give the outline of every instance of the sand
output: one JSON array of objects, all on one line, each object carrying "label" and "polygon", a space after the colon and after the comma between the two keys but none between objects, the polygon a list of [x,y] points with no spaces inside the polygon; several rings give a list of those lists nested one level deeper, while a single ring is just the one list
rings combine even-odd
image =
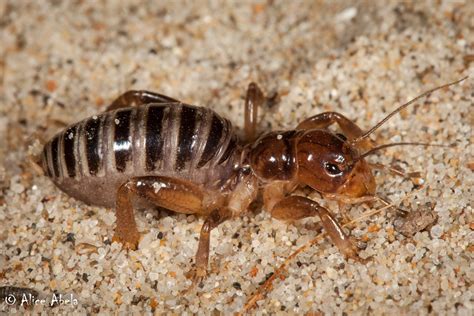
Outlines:
[{"label": "sand", "polygon": [[[261,113],[261,131],[294,128],[301,119],[325,111],[339,111],[367,130],[402,103],[435,86],[471,75],[464,83],[436,92],[400,113],[372,136],[378,144],[405,140],[457,145],[453,148],[393,147],[367,159],[421,174],[414,182],[386,172],[376,172],[377,192],[408,212],[431,212],[438,218],[432,225],[407,237],[396,230],[397,213],[393,208],[360,220],[349,231],[362,242],[361,257],[372,259],[365,264],[345,259],[327,238],[296,257],[251,312],[257,315],[278,314],[444,314],[473,315],[473,212],[474,157],[472,127],[474,123],[474,2],[461,1],[421,1],[416,4],[367,1],[263,1],[163,3],[132,1],[119,5],[119,1],[0,1],[0,223],[0,285],[32,288],[48,300],[55,293],[69,299],[51,307],[39,302],[30,309],[1,302],[0,309],[5,312],[57,314],[113,313],[226,314],[239,312],[259,286],[291,253],[319,234],[318,218],[288,224],[273,219],[260,207],[244,216],[227,222],[212,232],[210,273],[203,287],[182,295],[190,283],[184,274],[191,269],[202,219],[147,209],[136,216],[143,239],[137,251],[126,251],[111,241],[115,219],[114,210],[90,206],[66,196],[28,163],[28,157],[65,125],[102,111],[116,96],[129,89],[145,89],[159,92],[189,103],[209,107],[231,120],[241,134],[245,88],[255,80],[268,96],[276,96]],[[337,213],[337,205],[304,188],[297,193],[310,196]],[[352,219],[381,205],[355,205],[349,210]]]}]

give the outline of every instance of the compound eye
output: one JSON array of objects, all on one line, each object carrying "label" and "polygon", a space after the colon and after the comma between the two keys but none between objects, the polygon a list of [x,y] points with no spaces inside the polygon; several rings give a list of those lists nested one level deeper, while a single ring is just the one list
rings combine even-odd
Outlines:
[{"label": "compound eye", "polygon": [[335,134],[341,139],[344,141],[348,140],[347,139],[347,138],[344,134],[340,133]]},{"label": "compound eye", "polygon": [[333,175],[333,176],[340,175],[342,172],[338,166],[334,164],[326,162],[324,165],[325,169],[326,170],[328,174]]}]

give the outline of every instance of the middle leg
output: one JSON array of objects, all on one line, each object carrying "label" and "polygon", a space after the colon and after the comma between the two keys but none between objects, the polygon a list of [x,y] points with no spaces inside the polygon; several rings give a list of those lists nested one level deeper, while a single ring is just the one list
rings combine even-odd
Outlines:
[{"label": "middle leg", "polygon": [[209,260],[210,246],[210,237],[211,231],[226,220],[230,218],[232,213],[226,208],[221,208],[211,212],[205,220],[203,225],[201,229],[198,247],[195,258],[195,268],[190,271],[189,275],[193,280],[193,285],[201,282],[203,278],[205,278],[207,274],[207,269]]}]

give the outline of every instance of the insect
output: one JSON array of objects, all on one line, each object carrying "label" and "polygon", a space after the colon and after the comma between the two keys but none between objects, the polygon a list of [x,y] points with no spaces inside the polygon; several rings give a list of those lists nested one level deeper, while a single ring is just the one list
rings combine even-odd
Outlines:
[{"label": "insect", "polygon": [[[245,101],[245,140],[238,139],[229,121],[208,108],[193,106],[163,95],[146,91],[128,91],[116,99],[104,112],[69,126],[46,143],[42,155],[42,166],[44,171],[61,190],[73,197],[87,203],[111,208],[115,206],[116,222],[114,240],[123,243],[126,248],[136,248],[140,239],[134,216],[134,201],[155,205],[180,213],[201,215],[205,217],[201,231],[192,275],[195,282],[201,280],[206,276],[209,258],[210,232],[224,221],[243,214],[262,191],[264,208],[275,218],[281,220],[297,220],[318,215],[331,240],[346,257],[360,260],[356,248],[331,211],[308,198],[291,194],[298,186],[308,186],[325,196],[346,203],[369,200],[375,197],[376,185],[371,166],[365,161],[366,157],[381,149],[398,145],[430,145],[419,143],[394,143],[373,147],[368,137],[391,117],[410,104],[434,91],[460,82],[464,79],[429,90],[398,108],[365,133],[353,122],[337,112],[327,112],[307,118],[291,130],[267,132],[257,138],[257,110],[266,101],[262,92],[254,82],[249,85]],[[333,133],[327,128],[335,122],[343,133]]]}]

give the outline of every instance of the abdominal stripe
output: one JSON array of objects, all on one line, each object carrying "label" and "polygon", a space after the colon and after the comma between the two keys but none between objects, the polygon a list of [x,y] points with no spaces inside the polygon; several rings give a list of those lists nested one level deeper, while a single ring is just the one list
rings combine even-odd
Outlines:
[{"label": "abdominal stripe", "polygon": [[48,177],[52,177],[52,172],[50,166],[50,162],[48,157],[49,145],[46,145],[43,150],[42,155],[42,161],[43,169],[46,174]]},{"label": "abdominal stripe", "polygon": [[87,163],[90,175],[96,175],[98,172],[102,164],[102,152],[99,146],[99,139],[101,123],[101,118],[95,116],[87,120],[82,131],[85,138],[85,146]]},{"label": "abdominal stripe", "polygon": [[218,151],[218,147],[222,137],[224,126],[221,118],[220,118],[215,114],[213,112],[212,116],[211,125],[206,144],[200,160],[196,168],[200,168],[207,164],[211,159],[213,159]]},{"label": "abdominal stripe", "polygon": [[51,150],[52,164],[55,178],[59,178],[60,176],[60,166],[59,147],[59,137],[58,135],[53,138],[53,139],[51,143]]},{"label": "abdominal stripe", "polygon": [[155,170],[157,161],[162,159],[163,146],[164,142],[163,137],[163,121],[165,106],[149,106],[146,120],[145,145],[146,170],[151,171]]},{"label": "abdominal stripe", "polygon": [[181,109],[181,113],[180,114],[181,118],[179,126],[179,132],[177,150],[176,163],[175,167],[178,171],[183,169],[187,161],[191,159],[195,144],[194,138],[196,137],[195,133],[195,129],[197,121],[197,112],[196,108],[184,105]]},{"label": "abdominal stripe", "polygon": [[64,159],[66,166],[68,176],[73,178],[76,174],[76,159],[74,150],[75,148],[75,140],[77,139],[77,135],[78,125],[74,125],[66,130],[63,136],[63,147]]}]

